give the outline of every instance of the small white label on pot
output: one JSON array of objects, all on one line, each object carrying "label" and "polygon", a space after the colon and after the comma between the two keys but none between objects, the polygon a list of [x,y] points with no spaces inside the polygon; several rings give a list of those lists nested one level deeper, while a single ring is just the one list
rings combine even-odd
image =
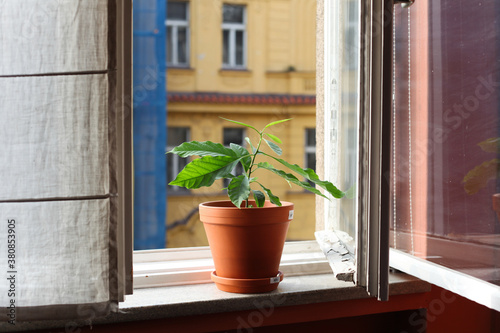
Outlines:
[{"label": "small white label on pot", "polygon": [[272,284],[279,283],[280,281],[280,276],[278,276],[270,278],[270,284]]},{"label": "small white label on pot", "polygon": [[290,210],[289,213],[289,217],[288,218],[289,220],[293,219],[294,214],[294,210]]}]

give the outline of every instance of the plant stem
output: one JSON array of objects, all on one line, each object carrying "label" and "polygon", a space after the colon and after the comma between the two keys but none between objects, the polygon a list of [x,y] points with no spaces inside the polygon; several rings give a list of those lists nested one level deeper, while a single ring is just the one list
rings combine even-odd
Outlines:
[{"label": "plant stem", "polygon": [[[252,173],[252,169],[254,165],[256,157],[259,152],[263,137],[263,132],[259,132],[260,137],[259,140],[257,147],[252,159],[250,166],[248,170],[248,179],[250,179]],[[247,197],[246,202],[246,207],[250,206],[249,205],[249,197]]]}]

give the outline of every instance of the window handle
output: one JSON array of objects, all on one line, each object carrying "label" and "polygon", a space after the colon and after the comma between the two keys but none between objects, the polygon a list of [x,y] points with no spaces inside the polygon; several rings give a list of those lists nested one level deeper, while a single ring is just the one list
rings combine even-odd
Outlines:
[{"label": "window handle", "polygon": [[394,4],[401,4],[402,9],[403,8],[407,8],[414,4],[415,0],[394,0]]}]

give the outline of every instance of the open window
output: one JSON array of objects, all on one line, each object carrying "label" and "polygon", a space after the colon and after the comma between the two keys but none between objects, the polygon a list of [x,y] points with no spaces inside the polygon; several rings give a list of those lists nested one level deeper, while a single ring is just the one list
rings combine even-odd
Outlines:
[{"label": "open window", "polygon": [[500,81],[499,48],[500,39],[499,4],[495,2],[445,1],[418,0],[409,9],[395,8],[394,18],[392,92],[394,98],[391,110],[386,113],[393,126],[387,134],[391,143],[391,167],[384,180],[390,182],[391,230],[390,238],[392,266],[478,302],[493,309],[500,311],[500,227],[498,198],[499,186]]},{"label": "open window", "polygon": [[[386,32],[392,30],[383,25],[385,10],[392,11],[392,2],[381,4],[366,4],[356,0],[341,2],[324,2],[324,9],[324,36],[320,36],[325,43],[318,58],[317,80],[318,104],[324,103],[324,108],[318,107],[316,132],[319,151],[315,153],[318,158],[318,172],[324,167],[324,176],[348,192],[346,198],[325,203],[321,200],[317,216],[318,229],[324,230],[329,237],[336,237],[332,245],[342,247],[341,252],[332,260],[341,264],[342,268],[334,267],[334,272],[340,279],[353,281],[367,288],[371,294],[383,299],[387,299],[388,255],[387,237],[388,229],[384,224],[383,212],[378,208],[381,204],[382,183],[380,178],[382,161],[380,154],[382,147],[381,135],[383,125],[381,116],[383,105],[388,96],[382,86],[383,60],[383,42],[387,39]],[[223,31],[224,59],[224,65],[243,65],[236,51],[231,45],[244,45],[243,40],[236,37],[240,32],[246,36],[241,24],[246,22],[246,6],[223,5]],[[237,129],[228,128],[223,132],[226,143],[242,140],[243,136]],[[141,269],[137,265],[136,274],[147,275],[147,253],[136,253]],[[159,261],[152,266],[160,273],[162,264],[159,250],[150,253]],[[305,143],[310,148],[312,132],[307,132]],[[197,255],[194,250],[190,252],[190,258],[195,260]],[[304,243],[305,254],[311,246]],[[312,154],[312,150],[306,148],[308,156]],[[208,275],[201,275],[204,280]]]},{"label": "open window", "polygon": [[348,193],[343,200],[327,202],[322,209],[324,215],[319,222],[324,225],[324,231],[317,232],[317,236],[337,278],[354,282],[365,287],[370,294],[384,300],[388,299],[388,277],[387,214],[386,201],[383,196],[386,185],[380,175],[385,162],[386,147],[382,137],[386,125],[381,114],[391,100],[384,79],[390,64],[385,63],[384,56],[388,51],[387,44],[391,42],[391,32],[384,22],[391,17],[393,1],[378,2],[374,1],[364,2],[352,0],[340,2],[324,2],[324,66],[321,70],[324,76],[324,105],[322,118],[324,122],[318,125],[324,131],[324,135],[317,137],[323,147],[325,177],[340,185]]}]

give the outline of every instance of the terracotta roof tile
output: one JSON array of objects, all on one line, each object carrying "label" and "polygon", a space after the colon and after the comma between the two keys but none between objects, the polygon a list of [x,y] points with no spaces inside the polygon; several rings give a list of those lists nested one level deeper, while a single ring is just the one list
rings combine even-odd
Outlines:
[{"label": "terracotta roof tile", "polygon": [[180,92],[167,92],[169,102],[207,103],[228,104],[280,104],[287,105],[291,104],[298,105],[313,105],[316,103],[316,99],[315,95],[300,95],[278,94],[240,94],[218,93],[204,93],[196,92],[192,93]]}]

